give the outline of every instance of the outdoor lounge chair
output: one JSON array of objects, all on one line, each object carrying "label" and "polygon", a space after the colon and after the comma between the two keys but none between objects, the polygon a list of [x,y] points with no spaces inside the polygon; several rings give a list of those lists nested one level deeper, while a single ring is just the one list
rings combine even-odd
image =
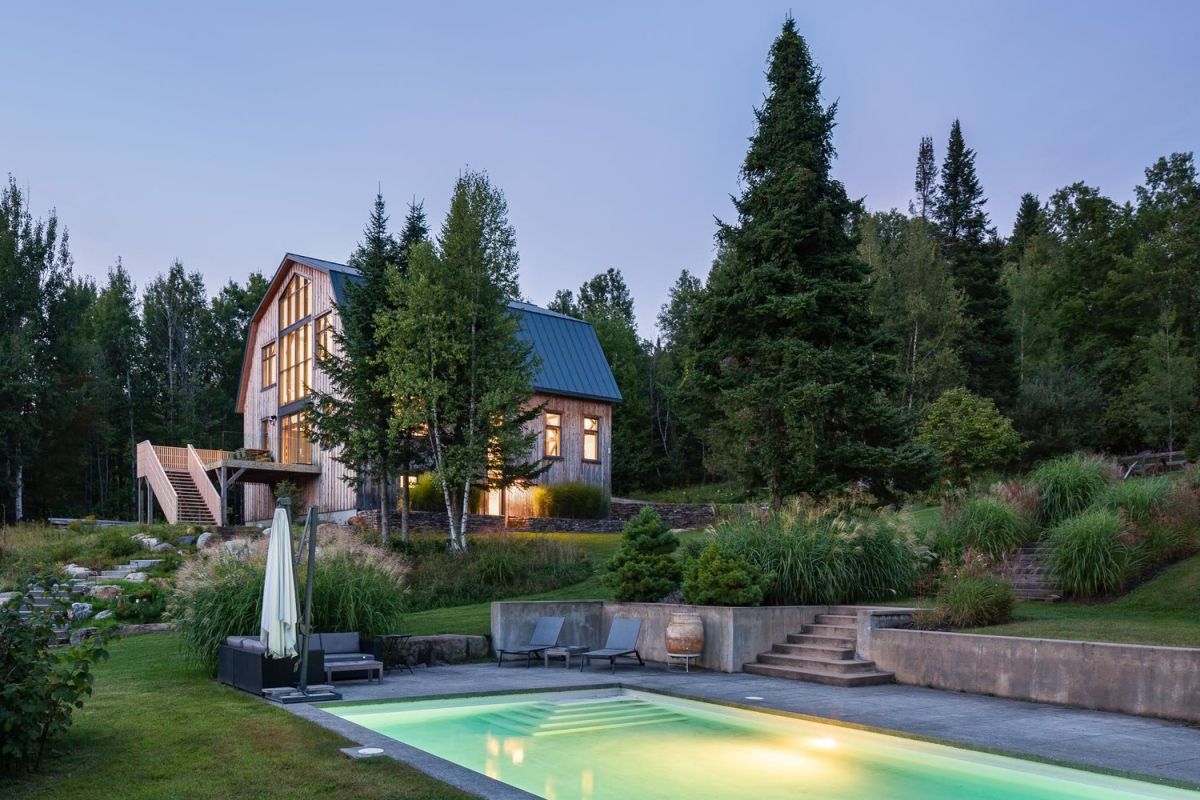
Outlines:
[{"label": "outdoor lounge chair", "polygon": [[499,667],[502,663],[505,655],[526,655],[526,667],[545,650],[557,645],[564,621],[564,617],[540,617],[536,624],[532,635],[528,644],[511,646],[504,649],[497,649]]},{"label": "outdoor lounge chair", "polygon": [[640,665],[644,667],[644,663],[637,649],[637,643],[640,633],[642,621],[636,618],[615,617],[611,624],[607,642],[603,648],[582,653],[580,671],[589,663],[591,658],[607,658],[614,673],[617,659],[635,657]]}]

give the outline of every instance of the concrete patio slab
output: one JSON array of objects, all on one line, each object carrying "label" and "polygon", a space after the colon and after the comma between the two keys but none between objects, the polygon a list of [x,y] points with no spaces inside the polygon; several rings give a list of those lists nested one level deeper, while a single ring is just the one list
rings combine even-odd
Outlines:
[{"label": "concrete patio slab", "polygon": [[[344,683],[337,687],[349,702],[512,691],[618,686],[795,713],[1015,755],[1184,784],[1200,790],[1200,727],[1171,721],[898,685],[885,685],[849,689],[751,675],[708,672],[667,672],[659,665],[619,669],[614,676],[606,669],[572,670],[550,667],[496,666],[492,663],[420,668],[413,674],[392,673],[380,684]],[[526,798],[530,795],[502,784],[365,729],[322,711],[320,705],[296,704],[288,710],[338,732],[360,745],[382,747],[387,753],[460,788],[489,797]]]}]

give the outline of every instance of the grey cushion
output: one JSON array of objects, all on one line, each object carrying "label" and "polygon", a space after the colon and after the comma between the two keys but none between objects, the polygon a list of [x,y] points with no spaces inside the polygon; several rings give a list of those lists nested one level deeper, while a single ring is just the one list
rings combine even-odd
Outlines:
[{"label": "grey cushion", "polygon": [[262,653],[266,651],[265,647],[257,636],[229,636],[227,639],[227,644],[232,647],[249,652]]},{"label": "grey cushion", "polygon": [[353,653],[326,653],[324,661],[327,663],[340,663],[353,661],[370,660],[374,657],[370,654],[355,652]]},{"label": "grey cushion", "polygon": [[357,654],[359,650],[359,637],[357,633],[320,633],[321,648],[325,651],[327,660],[331,654],[340,654],[344,653]]}]

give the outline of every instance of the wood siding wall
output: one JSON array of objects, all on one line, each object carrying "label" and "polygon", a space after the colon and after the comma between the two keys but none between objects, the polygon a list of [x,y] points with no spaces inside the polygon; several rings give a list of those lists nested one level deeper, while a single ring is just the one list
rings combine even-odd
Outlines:
[{"label": "wood siding wall", "polygon": [[[292,275],[298,273],[312,281],[312,317],[309,324],[315,327],[315,318],[335,307],[331,281],[327,273],[293,263],[282,277],[250,332],[253,343],[243,419],[245,447],[260,448],[260,432],[262,419],[280,416],[279,407],[278,383],[264,390],[262,386],[262,347],[277,339],[278,321],[278,300]],[[335,457],[336,452],[313,444],[313,463],[321,466],[321,474],[298,483],[304,492],[304,506],[316,504],[323,514],[354,509],[356,498],[353,486],[343,479],[350,473]],[[271,487],[259,484],[246,484],[244,517],[248,520],[270,519],[274,501]],[[326,393],[330,388],[329,377],[317,364],[313,370],[313,388]],[[279,419],[269,426],[269,447],[275,459],[279,459]],[[280,362],[277,354],[276,370]]]}]

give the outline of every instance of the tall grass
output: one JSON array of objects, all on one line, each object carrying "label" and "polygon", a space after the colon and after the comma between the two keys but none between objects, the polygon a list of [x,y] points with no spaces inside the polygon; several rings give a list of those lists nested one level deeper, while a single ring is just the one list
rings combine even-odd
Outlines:
[{"label": "tall grass", "polygon": [[1049,567],[1052,578],[1065,593],[1072,596],[1085,597],[1115,593],[1120,590],[1137,566],[1133,555],[1123,540],[1127,534],[1127,523],[1118,512],[1100,508],[1094,508],[1066,519],[1046,533],[1051,549]]},{"label": "tall grass", "polygon": [[590,519],[603,519],[609,517],[610,503],[608,495],[601,487],[577,482],[566,482],[539,486],[533,490],[533,504],[536,517],[556,517]]},{"label": "tall grass", "polygon": [[833,604],[908,595],[919,572],[919,549],[913,536],[902,527],[897,516],[889,512],[841,511],[820,508],[773,513],[764,518],[738,517],[716,525],[711,538],[725,557],[738,558],[766,574],[770,581],[763,601],[768,605]]},{"label": "tall grass", "polygon": [[1030,476],[1030,483],[1037,488],[1039,495],[1038,522],[1041,526],[1049,528],[1087,509],[1105,489],[1109,482],[1112,470],[1110,464],[1097,457],[1080,454],[1075,454],[1044,462]]},{"label": "tall grass", "polygon": [[970,500],[951,515],[946,524],[947,534],[960,551],[969,547],[983,552],[993,557],[1003,557],[1017,548],[1029,538],[1030,532],[1025,521],[1016,509],[998,498],[981,497]]},{"label": "tall grass", "polygon": [[1126,480],[1109,485],[1097,497],[1096,503],[1098,507],[1113,511],[1124,512],[1133,523],[1144,524],[1152,520],[1156,512],[1165,507],[1171,492],[1173,482],[1169,477],[1158,476]]}]

